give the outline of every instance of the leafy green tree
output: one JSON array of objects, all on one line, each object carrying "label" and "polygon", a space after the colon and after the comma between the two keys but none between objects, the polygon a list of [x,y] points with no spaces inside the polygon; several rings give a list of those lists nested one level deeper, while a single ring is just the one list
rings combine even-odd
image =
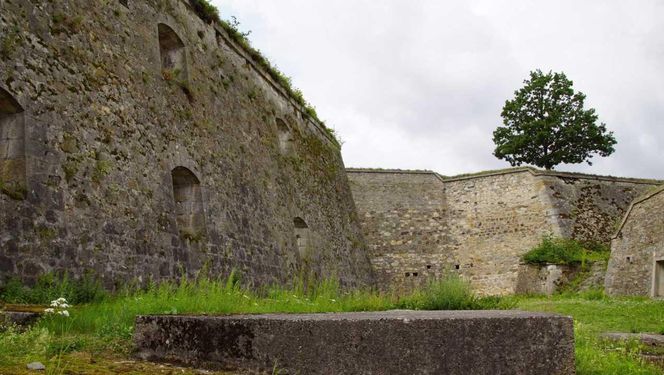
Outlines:
[{"label": "leafy green tree", "polygon": [[494,155],[509,162],[513,166],[524,164],[530,164],[550,170],[560,163],[579,163],[586,162],[591,165],[590,158],[596,153],[604,157],[613,153],[616,142],[612,132],[608,132],[604,123],[597,123],[598,117],[593,109],[584,109],[585,94],[573,90],[573,82],[566,77],[564,73],[547,73],[537,70],[530,73],[530,79],[524,81],[524,87],[516,91],[514,99],[506,101],[501,114],[504,126],[498,127],[493,134],[493,140],[496,146]]}]

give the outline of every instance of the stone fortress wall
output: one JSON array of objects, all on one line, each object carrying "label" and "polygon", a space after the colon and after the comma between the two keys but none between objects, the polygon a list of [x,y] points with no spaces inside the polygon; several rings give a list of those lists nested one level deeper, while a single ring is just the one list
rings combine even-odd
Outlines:
[{"label": "stone fortress wall", "polygon": [[212,275],[225,275],[237,268],[245,281],[255,284],[286,283],[299,275],[338,276],[346,286],[371,284],[371,269],[339,149],[322,125],[313,119],[222,28],[202,21],[185,0],[98,1],[70,0],[47,2],[0,0],[0,231],[0,281],[16,275],[29,282],[45,272],[62,271],[79,276],[89,271],[101,276],[108,287],[131,280],[167,279],[205,269]]},{"label": "stone fortress wall", "polygon": [[612,241],[612,252],[605,281],[605,290],[608,295],[639,295],[660,298],[664,297],[664,188],[659,188],[648,193],[634,201],[620,225]]},{"label": "stone fortress wall", "polygon": [[527,287],[535,282],[532,270],[521,264],[520,257],[538,243],[544,235],[550,234],[588,241],[609,242],[611,234],[634,198],[661,182],[657,181],[536,170],[532,168],[514,168],[463,176],[445,177],[433,172],[417,171],[348,169],[351,186],[378,283],[385,287],[407,288],[450,272],[455,272],[468,279],[477,291],[483,294],[507,294],[532,290],[519,290],[521,285]]}]

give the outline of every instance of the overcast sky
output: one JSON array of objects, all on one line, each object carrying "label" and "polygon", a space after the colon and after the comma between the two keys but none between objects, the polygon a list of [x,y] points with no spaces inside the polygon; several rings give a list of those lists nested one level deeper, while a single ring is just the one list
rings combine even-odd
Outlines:
[{"label": "overcast sky", "polygon": [[434,170],[445,175],[508,167],[508,163],[493,157],[492,131],[501,124],[500,109],[533,69],[564,71],[574,82],[574,87],[587,95],[586,106],[595,107],[600,118],[615,134],[618,141],[615,154],[607,158],[594,157],[592,165],[560,166],[556,169],[623,176],[664,178],[664,0],[571,0],[557,1],[511,0],[507,1],[485,0],[212,0],[226,20],[232,15],[239,19],[243,31],[251,30],[250,40],[300,88],[329,126],[335,129],[344,143],[342,151],[346,166]]}]

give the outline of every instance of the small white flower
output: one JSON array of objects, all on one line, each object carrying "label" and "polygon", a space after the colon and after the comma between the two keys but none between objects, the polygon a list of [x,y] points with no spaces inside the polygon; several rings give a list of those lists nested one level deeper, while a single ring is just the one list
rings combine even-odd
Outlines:
[{"label": "small white flower", "polygon": [[43,311],[45,312],[43,313],[50,314],[54,313],[55,310],[52,308],[47,308]]},{"label": "small white flower", "polygon": [[63,311],[59,311],[58,314],[63,315],[61,316],[69,317],[69,312],[66,310],[61,310]]}]

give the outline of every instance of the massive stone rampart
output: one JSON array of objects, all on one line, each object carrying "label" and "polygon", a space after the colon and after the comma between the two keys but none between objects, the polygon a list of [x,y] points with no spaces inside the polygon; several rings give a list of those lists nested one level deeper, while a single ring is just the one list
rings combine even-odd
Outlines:
[{"label": "massive stone rampart", "polygon": [[664,297],[664,188],[659,188],[648,193],[634,201],[621,223],[612,241],[612,251],[605,281],[605,288],[608,295],[640,295],[660,298]]},{"label": "massive stone rampart", "polygon": [[362,285],[371,281],[371,271],[338,146],[321,124],[315,121],[220,27],[203,22],[185,0],[114,1],[69,0],[52,2],[0,1],[0,179],[0,281],[16,275],[29,282],[45,272],[64,271],[76,276],[92,271],[111,285],[129,280],[166,279],[204,269],[216,277],[237,269],[246,281],[259,284],[288,282],[299,275],[338,276],[345,285]]},{"label": "massive stone rampart", "polygon": [[503,294],[516,292],[522,273],[529,273],[521,264],[521,256],[539,242],[544,235],[564,236],[586,241],[608,243],[618,221],[634,198],[660,181],[621,178],[536,170],[531,168],[514,168],[469,175],[443,177],[433,172],[417,171],[348,169],[351,185],[378,282],[384,286],[409,287],[449,272],[458,273],[469,280],[478,291],[485,294]]}]

